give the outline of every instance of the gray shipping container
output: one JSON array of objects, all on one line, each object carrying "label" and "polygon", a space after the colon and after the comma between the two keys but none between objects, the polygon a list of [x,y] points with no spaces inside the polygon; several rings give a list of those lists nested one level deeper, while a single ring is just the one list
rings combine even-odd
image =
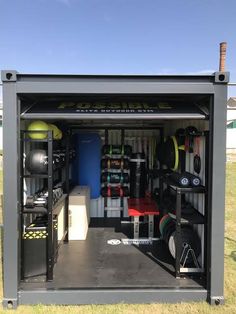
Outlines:
[{"label": "gray shipping container", "polygon": [[[3,257],[4,307],[16,307],[21,304],[84,304],[177,302],[206,300],[211,304],[223,304],[224,270],[225,160],[227,86],[229,79],[229,72],[217,72],[210,75],[164,75],[160,76],[134,75],[61,75],[27,74],[3,70],[2,74],[3,88],[3,159],[4,187],[3,216],[4,222]],[[157,147],[152,143],[163,142],[165,137],[174,135],[177,129],[193,126],[197,128],[200,141],[198,150],[201,160],[201,169],[199,176],[204,187],[198,190],[182,190],[176,187],[176,227],[177,237],[176,260],[172,258],[162,240],[158,241],[159,235],[158,227],[161,216],[154,219],[155,235],[145,245],[134,241],[132,245],[125,245],[125,241],[117,245],[109,245],[108,241],[114,239],[130,238],[133,225],[146,228],[145,218],[140,225],[135,216],[132,220],[129,216],[127,197],[122,197],[122,205],[119,199],[105,199],[101,197],[90,201],[90,223],[87,239],[83,241],[68,241],[68,232],[65,236],[57,253],[57,261],[54,253],[52,220],[58,215],[53,212],[53,204],[48,199],[48,239],[46,247],[46,275],[24,278],[24,244],[23,237],[26,225],[34,221],[37,214],[23,212],[25,197],[42,188],[42,183],[47,181],[49,188],[53,186],[53,170],[48,169],[48,175],[35,178],[24,176],[24,155],[29,149],[29,141],[25,140],[23,132],[34,119],[59,124],[62,129],[66,129],[68,140],[77,130],[99,134],[102,144],[116,145],[120,144],[131,145],[133,153],[144,152],[150,170],[156,162],[154,151]],[[189,268],[182,264],[180,247],[182,222],[181,213],[181,194],[186,193],[186,200],[195,207],[200,221],[189,218],[189,223],[198,236],[201,251],[197,259],[197,266]],[[193,160],[195,152],[186,151],[185,170],[193,174]],[[152,183],[159,194],[169,184],[156,176]],[[52,165],[53,138],[49,131],[46,145],[48,145],[48,165]],[[62,200],[68,208],[68,194]],[[65,211],[65,224],[68,224],[68,211]],[[70,191],[68,173],[66,192]],[[32,142],[36,149],[42,144]],[[67,170],[71,172],[67,156]],[[159,170],[163,170],[163,165],[159,164]]]}]

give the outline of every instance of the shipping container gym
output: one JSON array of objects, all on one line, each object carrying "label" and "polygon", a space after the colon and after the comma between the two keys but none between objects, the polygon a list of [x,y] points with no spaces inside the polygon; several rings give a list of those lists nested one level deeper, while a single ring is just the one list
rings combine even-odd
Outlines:
[{"label": "shipping container gym", "polygon": [[207,300],[210,304],[222,304],[224,300],[223,290],[224,272],[224,215],[226,111],[228,72],[217,72],[210,75],[174,75],[152,76],[136,75],[41,75],[22,74],[15,71],[2,71],[4,116],[3,121],[4,164],[4,224],[3,253],[4,307],[15,307],[21,304],[88,304],[172,302]]}]

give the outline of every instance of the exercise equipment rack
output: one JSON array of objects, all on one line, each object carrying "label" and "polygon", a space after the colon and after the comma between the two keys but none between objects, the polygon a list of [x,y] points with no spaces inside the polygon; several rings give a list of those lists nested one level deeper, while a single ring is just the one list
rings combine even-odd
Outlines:
[{"label": "exercise equipment rack", "polygon": [[[30,133],[39,132],[39,131],[34,131],[22,130],[21,135],[20,154],[21,158],[20,163],[21,167],[20,171],[21,185],[21,235],[21,279],[24,280],[24,242],[23,237],[24,231],[24,215],[45,214],[47,215],[47,221],[46,262],[46,281],[53,281],[53,270],[57,254],[62,240],[66,243],[68,242],[68,205],[69,183],[69,150],[70,146],[69,139],[69,134],[65,133],[65,152],[66,150],[65,159],[65,164],[61,167],[53,167],[53,153],[54,149],[53,130],[45,131],[40,131],[42,133],[45,132],[47,135],[45,139],[32,139],[26,136]],[[48,170],[46,174],[26,174],[24,167],[24,144],[27,143],[47,143],[48,163],[47,168]],[[47,181],[48,196],[47,203],[47,207],[42,207],[26,208],[24,205],[24,178],[37,179],[42,179]],[[64,230],[63,237],[59,244],[55,245],[54,233],[54,219],[58,214],[55,210],[63,200],[65,203]],[[60,178],[62,178],[62,169],[65,168],[64,192],[63,196],[53,205],[53,196],[54,174],[59,171]]]},{"label": "exercise equipment rack", "polygon": [[[104,218],[107,218],[107,212],[110,211],[120,211],[120,218],[123,218],[124,214],[124,195],[123,191],[122,191],[122,195],[120,195],[120,207],[108,207],[108,197],[104,197]],[[111,158],[115,158],[119,157],[121,160],[121,164],[122,162],[123,164],[125,155],[121,153],[120,155],[116,155],[106,154],[103,156]],[[120,130],[121,134],[121,146],[124,145],[125,134],[125,130],[123,129]],[[117,184],[113,184],[107,183],[107,186],[119,186],[121,191],[124,185],[121,179],[121,182]],[[109,138],[108,134],[109,130],[107,129],[105,129],[105,145],[108,145]],[[121,177],[123,176],[124,170],[122,166],[121,167],[118,171],[120,173]],[[108,171],[111,171],[111,169],[108,169]]]},{"label": "exercise equipment rack", "polygon": [[[182,214],[181,210],[182,206],[182,195],[185,195],[187,193],[191,193],[204,194],[204,198],[205,210],[206,212],[207,200],[206,194],[207,196],[206,190],[204,186],[190,187],[181,187],[179,186],[167,176],[164,175],[160,181],[162,185],[165,183],[167,186],[167,188],[173,190],[176,194],[175,214],[169,212],[169,216],[175,220],[176,224],[176,245],[175,268],[175,272],[176,278],[180,278],[181,274],[188,273],[204,273],[204,266],[200,267],[196,267],[196,262],[194,267],[185,267],[182,265],[181,242],[182,244],[181,237],[181,226],[187,224],[192,225],[196,225],[200,224],[204,225],[204,229],[206,229],[206,215],[201,214],[197,209],[194,209],[194,213],[188,215],[184,213]],[[160,200],[164,199],[163,198],[162,191],[160,195]],[[202,252],[204,255],[204,265],[205,263],[205,254]],[[206,235],[206,230],[204,230],[204,235]],[[162,186],[160,190],[163,191],[163,186]],[[206,241],[205,244],[206,247]]]}]

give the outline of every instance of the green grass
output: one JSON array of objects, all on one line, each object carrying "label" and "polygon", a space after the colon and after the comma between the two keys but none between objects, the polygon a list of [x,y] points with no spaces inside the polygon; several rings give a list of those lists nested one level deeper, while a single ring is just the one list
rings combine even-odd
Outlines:
[{"label": "green grass", "polygon": [[[2,195],[3,187],[3,178],[2,171],[0,168],[0,196]],[[3,220],[2,217],[3,219],[2,214],[2,198],[0,198],[0,223],[1,225]]]},{"label": "green grass", "polygon": [[[124,304],[110,305],[73,306],[45,306],[41,305],[33,306],[19,306],[17,313],[27,314],[38,313],[54,313],[58,314],[75,313],[113,314],[132,313],[141,314],[161,313],[159,314],[190,313],[202,314],[209,313],[227,313],[231,314],[236,313],[236,238],[235,234],[236,228],[236,163],[229,163],[227,166],[226,189],[226,214],[225,237],[225,306],[210,306],[205,302],[173,304],[152,304],[128,305]],[[7,313],[16,313],[9,310]],[[0,298],[2,295],[2,288],[0,292]],[[3,309],[0,313],[5,312]]]}]

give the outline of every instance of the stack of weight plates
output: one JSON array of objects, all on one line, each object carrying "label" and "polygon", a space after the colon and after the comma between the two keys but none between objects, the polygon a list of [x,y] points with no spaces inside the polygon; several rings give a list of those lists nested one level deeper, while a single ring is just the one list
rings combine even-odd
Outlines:
[{"label": "stack of weight plates", "polygon": [[[169,216],[169,214],[165,215],[164,215],[160,221],[159,226],[161,237],[165,242],[168,245],[169,251],[173,258],[175,258],[176,254],[176,223],[174,219]],[[197,259],[201,252],[201,244],[200,239],[197,233],[193,228],[192,226],[188,225],[182,225],[181,228],[181,255],[186,244],[190,248],[192,248]],[[186,261],[186,265],[189,265],[193,263],[193,259],[191,254],[188,254]]]}]

